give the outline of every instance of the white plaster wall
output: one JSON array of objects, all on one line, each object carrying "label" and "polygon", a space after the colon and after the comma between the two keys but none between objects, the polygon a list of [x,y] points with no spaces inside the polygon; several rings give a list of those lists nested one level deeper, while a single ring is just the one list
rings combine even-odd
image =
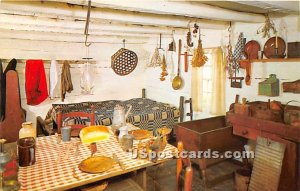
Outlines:
[{"label": "white plaster wall", "polygon": [[[300,94],[286,93],[282,93],[282,82],[293,81],[300,79],[300,62],[272,62],[262,63],[258,62],[256,63],[252,63],[252,68],[251,85],[247,86],[244,79],[241,89],[237,88],[230,88],[230,80],[227,79],[226,94],[226,104],[229,109],[230,104],[234,102],[236,93],[242,97],[246,97],[249,101],[266,101],[270,98],[272,100],[276,100],[285,103],[291,100],[296,100],[300,101]],[[282,37],[286,42],[300,42],[300,16],[288,16],[281,19],[274,20],[274,22],[278,31],[278,36]],[[263,24],[235,23],[233,26],[233,37],[234,41],[233,46],[236,43],[239,33],[243,31],[244,37],[248,40],[246,41],[255,40],[259,42],[262,50],[264,45],[268,38],[263,38],[261,34],[257,34],[257,31]],[[258,96],[258,83],[264,80],[262,79],[254,79],[257,78],[265,78],[269,77],[269,74],[276,74],[278,79],[280,79],[280,95],[276,97]],[[239,76],[245,77],[245,70],[241,69]],[[296,103],[292,103],[295,105],[300,105]]]},{"label": "white plaster wall", "polygon": [[[154,68],[147,68],[145,73],[146,79],[145,84],[147,95],[149,98],[163,102],[169,103],[179,107],[179,102],[180,96],[184,96],[188,100],[191,96],[191,68],[192,70],[191,61],[192,57],[189,57],[189,61],[188,72],[184,72],[184,56],[181,56],[180,69],[180,75],[184,82],[184,84],[182,88],[178,90],[174,90],[172,87],[172,79],[177,75],[178,57],[178,52],[171,52],[165,51],[166,56],[167,60],[167,70],[169,74],[164,81],[160,81],[161,68],[158,67]],[[203,48],[211,48],[221,46],[224,34],[224,30],[201,29],[201,34],[204,36],[201,36]],[[186,36],[175,35],[176,47],[176,51],[178,51],[178,43],[179,39],[182,39],[182,53],[186,52]],[[211,116],[204,114],[195,114],[194,118],[201,118]],[[163,43],[162,47],[167,51],[168,43],[172,42],[170,40]],[[151,48],[151,57],[153,53],[155,46],[153,45],[149,48]],[[173,62],[170,61],[173,53]],[[194,39],[196,45],[197,39]],[[161,55],[165,52],[161,51]],[[188,112],[188,110],[186,104],[186,108]],[[193,52],[193,49],[190,50]],[[193,47],[196,48],[196,46]]]},{"label": "white plaster wall", "polygon": [[[90,57],[93,57],[97,64],[93,65],[95,78],[95,85],[92,95],[81,95],[80,80],[82,69],[82,65],[71,65],[71,72],[74,89],[70,94],[67,93],[64,103],[70,103],[86,101],[100,101],[114,99],[124,100],[137,97],[141,97],[141,89],[143,88],[145,64],[145,60],[148,60],[149,54],[148,52],[147,39],[137,39],[131,44],[127,43],[125,47],[137,53],[139,61],[137,67],[132,73],[126,76],[119,76],[110,68],[111,64],[111,56],[118,50],[123,47],[122,39],[113,43],[92,44],[90,48]],[[80,60],[84,57],[86,57],[86,51],[85,47],[82,43],[60,42],[42,41],[13,39],[1,39],[0,48],[0,58],[7,58],[26,59],[40,59],[47,60],[54,59],[65,60]],[[17,63],[17,69],[19,76],[20,89],[22,106],[27,112],[27,121],[36,121],[36,116],[41,116],[44,118],[52,103],[61,103],[60,97],[53,100],[48,99],[36,106],[28,106],[26,102],[25,85],[25,63]],[[49,79],[49,70],[50,64],[45,64],[45,68],[47,80]],[[7,63],[4,63],[5,68]]]},{"label": "white plaster wall", "polygon": [[[155,100],[172,104],[178,106],[180,96],[191,97],[191,64],[188,72],[184,72],[183,55],[181,58],[181,72],[180,74],[184,81],[184,85],[182,89],[178,90],[172,90],[172,80],[177,72],[177,52],[173,52],[173,62],[171,62],[172,53],[166,51],[171,39],[162,37],[162,46],[166,52],[168,75],[165,81],[159,81],[161,70],[160,68],[146,68],[157,44],[158,38],[147,39],[141,38],[131,39],[131,44],[126,44],[126,48],[130,49],[137,53],[139,60],[138,66],[130,75],[122,77],[115,74],[110,67],[110,58],[118,49],[122,47],[122,39],[115,38],[110,41],[94,44],[90,48],[90,56],[98,63],[94,65],[95,69],[96,85],[94,89],[93,95],[81,95],[80,90],[80,80],[81,72],[80,65],[72,65],[71,73],[74,87],[74,91],[66,97],[65,103],[88,101],[99,101],[111,99],[120,99],[122,100],[141,96],[141,89],[145,86],[147,97]],[[1,37],[0,33],[0,58],[35,59],[43,59],[76,60],[86,56],[86,51],[83,43],[59,42],[40,40],[26,40]],[[253,78],[265,78],[272,73],[276,73],[279,79],[289,79],[285,81],[292,81],[300,78],[300,63],[287,63],[253,63],[253,73],[251,86],[246,86],[243,81],[243,88],[239,89],[231,88],[227,79],[226,100],[227,109],[234,100],[236,94],[246,97],[251,101],[260,100],[266,101],[269,97],[257,96],[258,82],[262,80],[256,80]],[[27,110],[27,120],[35,122],[36,116],[45,116],[52,103],[61,103],[59,98],[52,100],[48,99],[37,106],[29,106],[26,104],[24,71],[25,63],[18,63],[18,67],[22,104],[23,108]],[[296,16],[290,16],[275,21],[277,27],[279,25],[279,35],[287,42],[296,41],[300,41],[300,19]],[[227,43],[227,31],[214,29],[201,29],[203,48],[209,48],[221,46]],[[233,26],[233,33],[234,45],[238,36],[239,32],[244,32],[244,36],[249,40],[258,40],[262,47],[266,40],[255,32],[262,24],[255,24],[235,23]],[[279,97],[273,99],[285,102],[292,100],[299,100],[299,94],[283,93],[281,92]],[[186,36],[175,35],[176,44],[178,49],[178,38],[182,39],[183,45],[183,53],[185,50]],[[49,64],[45,64],[46,73],[48,79],[49,71]],[[210,115],[200,115],[196,118],[202,118]],[[245,76],[244,71],[241,70],[241,76]]]}]

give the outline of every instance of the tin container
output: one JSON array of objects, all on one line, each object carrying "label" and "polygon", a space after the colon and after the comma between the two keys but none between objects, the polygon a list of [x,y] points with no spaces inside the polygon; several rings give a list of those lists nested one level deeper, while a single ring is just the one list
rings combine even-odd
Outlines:
[{"label": "tin container", "polygon": [[275,74],[271,74],[270,73],[269,78],[262,82],[259,82],[259,88],[258,93],[259,95],[263,95],[273,97],[279,96],[279,79],[277,79]]}]

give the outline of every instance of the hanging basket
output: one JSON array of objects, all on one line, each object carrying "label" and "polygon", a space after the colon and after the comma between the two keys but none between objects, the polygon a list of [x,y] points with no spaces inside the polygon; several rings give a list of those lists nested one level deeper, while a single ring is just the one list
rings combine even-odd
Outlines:
[{"label": "hanging basket", "polygon": [[135,52],[129,50],[124,48],[119,49],[114,55],[111,56],[111,66],[115,73],[119,75],[124,76],[130,74],[136,67],[138,62],[138,58]]}]

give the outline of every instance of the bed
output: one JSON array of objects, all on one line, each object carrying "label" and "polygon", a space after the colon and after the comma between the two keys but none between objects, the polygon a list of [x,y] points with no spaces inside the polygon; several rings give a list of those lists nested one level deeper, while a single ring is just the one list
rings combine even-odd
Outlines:
[{"label": "bed", "polygon": [[[125,108],[131,105],[132,109],[128,116],[126,121],[140,128],[155,132],[156,129],[161,127],[166,126],[173,129],[174,124],[177,123],[180,116],[180,113],[178,108],[169,104],[163,103],[149,99],[142,97],[144,98],[135,98],[123,101],[117,100],[110,100],[98,102],[85,102],[69,104],[53,104],[49,110],[45,119],[43,120],[39,116],[37,120],[38,134],[52,134],[52,130],[47,128],[44,124],[49,124],[53,122],[53,128],[56,129],[56,116],[59,111],[65,112],[78,111],[91,111],[92,104],[94,109],[95,115],[95,124],[98,125],[107,125],[107,126],[112,124],[113,113],[115,105],[118,104]],[[84,124],[89,125],[89,118],[76,118],[72,119],[65,119],[74,124]]]}]

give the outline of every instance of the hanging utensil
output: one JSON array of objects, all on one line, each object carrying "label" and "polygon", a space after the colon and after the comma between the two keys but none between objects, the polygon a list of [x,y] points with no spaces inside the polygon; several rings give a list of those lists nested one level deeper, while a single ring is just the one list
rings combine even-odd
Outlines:
[{"label": "hanging utensil", "polygon": [[174,37],[174,29],[172,32],[172,41],[169,45],[169,47],[168,51],[174,51],[175,53],[176,49],[176,45]]},{"label": "hanging utensil", "polygon": [[191,31],[190,26],[188,26],[189,30],[188,34],[187,32],[187,38],[186,36],[187,40],[187,44],[189,47],[193,47],[194,43],[193,45]]},{"label": "hanging utensil", "polygon": [[159,48],[157,49],[162,50],[164,51],[164,50],[161,46],[162,34],[160,32],[159,44]]},{"label": "hanging utensil", "polygon": [[173,89],[176,90],[180,89],[182,87],[183,83],[183,81],[181,77],[180,76],[180,64],[181,48],[181,39],[179,39],[178,54],[178,67],[177,76],[173,79],[172,84]]},{"label": "hanging utensil", "polygon": [[180,54],[184,56],[184,71],[187,72],[188,72],[188,57],[190,56],[194,56],[192,54],[188,54],[187,50],[186,52],[185,50],[184,54]]}]

